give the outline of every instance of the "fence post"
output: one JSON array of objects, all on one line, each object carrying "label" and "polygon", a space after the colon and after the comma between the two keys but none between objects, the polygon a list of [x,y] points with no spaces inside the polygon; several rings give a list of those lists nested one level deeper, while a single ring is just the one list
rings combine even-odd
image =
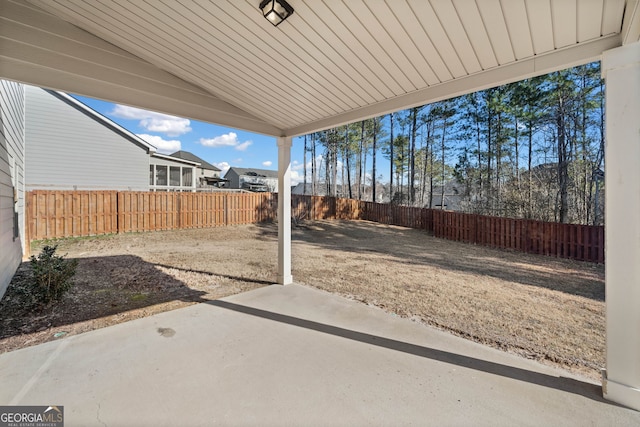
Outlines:
[{"label": "fence post", "polygon": [[225,197],[223,198],[224,210],[224,222],[225,226],[228,226],[228,201],[229,193],[225,193]]},{"label": "fence post", "polygon": [[119,190],[117,193],[116,191],[116,204],[115,208],[116,220],[116,231],[119,235],[121,232],[121,221],[120,216],[121,214],[120,209],[121,205],[120,201],[121,193]]},{"label": "fence post", "polygon": [[25,227],[24,257],[26,258],[30,257],[31,253],[31,247],[32,225],[32,220],[33,216],[32,211],[32,203],[31,192],[25,192],[25,196],[26,208],[25,210],[26,214],[24,219]]}]

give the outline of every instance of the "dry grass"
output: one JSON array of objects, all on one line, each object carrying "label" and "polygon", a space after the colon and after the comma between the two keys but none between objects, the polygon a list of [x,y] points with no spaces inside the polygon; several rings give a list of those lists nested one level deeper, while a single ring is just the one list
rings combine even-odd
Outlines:
[{"label": "dry grass", "polygon": [[[306,284],[353,298],[452,332],[458,335],[530,358],[554,363],[598,379],[600,367],[604,366],[604,266],[491,249],[433,238],[421,231],[369,223],[324,222],[304,232],[304,238],[296,242],[294,269]],[[317,251],[317,247],[336,250],[330,252]]]},{"label": "dry grass", "polygon": [[[604,362],[604,266],[496,250],[437,239],[421,231],[360,221],[318,221],[299,225],[293,231],[293,276],[299,282],[381,307],[390,312],[450,331],[458,335],[527,357],[558,365],[597,379]],[[277,228],[270,224],[211,229],[122,235],[62,241],[59,251],[80,259],[77,285],[60,306],[41,313],[20,313],[11,309],[10,291],[0,306],[0,352],[53,339],[55,333],[64,332],[72,334],[251,289],[275,281]]]}]

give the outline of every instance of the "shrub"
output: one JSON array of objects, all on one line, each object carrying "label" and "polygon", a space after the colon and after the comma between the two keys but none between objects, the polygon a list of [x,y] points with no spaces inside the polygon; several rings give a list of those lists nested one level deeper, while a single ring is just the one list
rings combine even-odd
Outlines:
[{"label": "shrub", "polygon": [[33,286],[32,290],[34,302],[41,304],[48,304],[49,302],[59,300],[65,292],[69,290],[73,285],[71,278],[75,275],[78,262],[77,260],[68,260],[63,257],[55,254],[58,245],[50,246],[46,245],[38,256],[39,257],[31,256],[30,260],[33,276]]}]

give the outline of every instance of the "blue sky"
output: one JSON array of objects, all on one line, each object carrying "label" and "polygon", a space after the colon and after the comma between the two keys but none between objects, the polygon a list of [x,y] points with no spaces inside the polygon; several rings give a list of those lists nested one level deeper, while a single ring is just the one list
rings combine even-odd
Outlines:
[{"label": "blue sky", "polygon": [[[224,127],[108,102],[74,95],[74,97],[96,111],[112,120],[156,147],[160,153],[169,154],[179,150],[189,151],[223,170],[223,175],[229,167],[239,167],[277,170],[277,147],[275,138],[249,132]],[[303,181],[303,139],[294,137],[292,151],[292,185]]]}]

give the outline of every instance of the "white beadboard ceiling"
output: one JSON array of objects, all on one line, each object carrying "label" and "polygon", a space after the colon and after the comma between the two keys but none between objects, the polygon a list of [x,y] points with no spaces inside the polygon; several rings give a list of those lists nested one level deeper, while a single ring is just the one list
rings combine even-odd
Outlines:
[{"label": "white beadboard ceiling", "polygon": [[0,77],[277,136],[302,134],[599,59],[604,50],[640,40],[640,9],[638,0],[288,0],[296,12],[277,28],[261,16],[256,0],[0,0]]}]

